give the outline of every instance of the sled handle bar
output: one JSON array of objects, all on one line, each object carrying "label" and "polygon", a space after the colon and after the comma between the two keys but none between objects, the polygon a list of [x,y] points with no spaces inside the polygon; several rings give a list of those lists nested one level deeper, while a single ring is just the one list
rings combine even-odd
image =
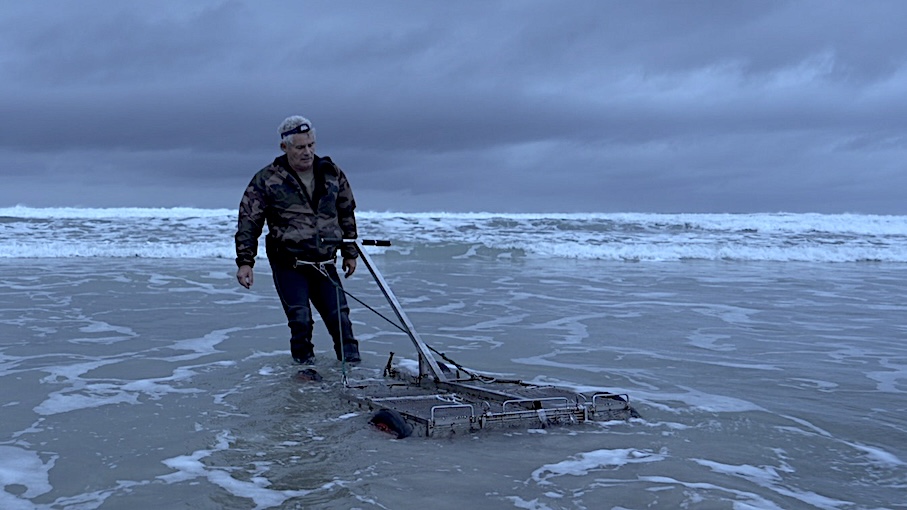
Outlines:
[{"label": "sled handle bar", "polygon": [[430,374],[435,381],[446,382],[447,378],[434,358],[427,346],[415,330],[413,325],[403,310],[398,300],[366,251],[362,249],[362,245],[383,246],[390,246],[390,241],[384,240],[373,240],[343,239],[344,243],[354,244],[362,260],[393,310],[402,324],[402,328],[409,337],[419,353],[419,377]]},{"label": "sled handle bar", "polygon": [[[390,240],[365,239],[359,240],[359,242],[365,246],[373,246],[386,247],[391,246]],[[344,241],[349,242],[350,240],[345,239]]]}]

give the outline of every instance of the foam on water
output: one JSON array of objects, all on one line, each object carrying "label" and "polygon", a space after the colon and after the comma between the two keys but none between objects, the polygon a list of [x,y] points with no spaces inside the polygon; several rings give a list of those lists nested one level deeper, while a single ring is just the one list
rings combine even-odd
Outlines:
[{"label": "foam on water", "polygon": [[[69,365],[48,367],[44,370],[51,374],[43,378],[42,382],[57,385],[67,385],[62,389],[50,392],[45,400],[34,408],[35,413],[42,416],[49,416],[79,410],[119,404],[138,404],[141,396],[155,400],[172,393],[195,393],[201,390],[177,388],[170,383],[190,379],[195,373],[196,367],[182,367],[175,369],[172,376],[128,381],[115,380],[107,381],[84,378],[85,373],[105,366],[122,363],[125,359],[116,358]],[[218,364],[232,364],[232,362],[222,362]]]},{"label": "foam on water", "polygon": [[703,459],[691,459],[696,463],[705,466],[717,473],[740,478],[759,486],[769,489],[782,496],[786,496],[818,508],[841,508],[850,506],[852,502],[825,497],[814,492],[791,489],[784,486],[782,477],[778,475],[780,470],[789,473],[795,472],[789,465],[783,465],[776,467],[771,466],[729,465]]},{"label": "foam on water", "polygon": [[10,510],[22,508],[29,508],[31,505],[7,492],[10,488],[17,486],[22,488],[21,497],[30,499],[46,493],[52,490],[48,474],[54,466],[57,457],[53,456],[45,461],[35,452],[16,447],[0,445],[0,490],[0,507]]},{"label": "foam on water", "polygon": [[582,476],[597,470],[618,468],[626,464],[656,462],[666,459],[664,453],[657,453],[649,451],[642,451],[630,448],[611,450],[604,449],[581,453],[573,458],[553,464],[547,464],[535,470],[532,474],[532,478],[536,483],[543,484],[550,483],[549,479],[560,476],[570,475],[575,476]]},{"label": "foam on water", "polygon": [[[198,450],[189,454],[167,459],[162,462],[175,472],[157,477],[168,484],[190,482],[200,477],[238,497],[250,499],[255,503],[254,509],[265,509],[279,506],[289,499],[309,495],[313,490],[278,490],[270,489],[268,479],[259,475],[268,470],[269,463],[258,464],[259,471],[251,474],[250,481],[239,480],[231,474],[236,469],[230,466],[212,466],[202,460],[219,451],[228,450],[233,439],[230,431],[224,431],[218,435],[216,445],[211,449]],[[329,491],[336,483],[328,483],[320,489]]]}]

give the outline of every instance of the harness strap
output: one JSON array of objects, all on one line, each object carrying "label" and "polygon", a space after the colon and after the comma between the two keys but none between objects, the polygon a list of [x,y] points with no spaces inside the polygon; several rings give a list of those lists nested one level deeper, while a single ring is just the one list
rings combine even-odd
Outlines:
[{"label": "harness strap", "polygon": [[308,261],[294,258],[293,260],[292,266],[294,269],[303,266],[311,266],[313,267],[323,274],[327,275],[325,270],[325,266],[332,265],[336,265],[336,259],[331,259],[324,261],[317,262],[313,261]]}]

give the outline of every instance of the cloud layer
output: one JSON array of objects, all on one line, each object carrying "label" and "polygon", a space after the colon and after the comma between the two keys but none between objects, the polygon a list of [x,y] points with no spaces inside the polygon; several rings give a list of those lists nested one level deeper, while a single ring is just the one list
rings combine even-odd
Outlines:
[{"label": "cloud layer", "polygon": [[285,116],[300,113],[315,121],[320,154],[330,155],[348,173],[361,208],[366,210],[739,212],[753,211],[907,213],[907,100],[907,46],[901,22],[907,14],[907,4],[899,1],[834,2],[816,1],[719,2],[521,1],[407,2],[305,1],[71,2],[41,0],[0,6],[0,176],[0,205],[167,206],[234,207],[251,175],[278,154],[276,127]]}]

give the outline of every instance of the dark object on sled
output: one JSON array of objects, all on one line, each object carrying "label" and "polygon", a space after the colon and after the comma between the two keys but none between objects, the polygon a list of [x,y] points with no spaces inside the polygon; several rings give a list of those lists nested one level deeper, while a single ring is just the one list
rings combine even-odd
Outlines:
[{"label": "dark object on sled", "polygon": [[368,422],[380,430],[395,435],[397,439],[402,439],[410,436],[413,432],[413,428],[403,417],[400,413],[392,409],[385,408],[377,411]]}]

